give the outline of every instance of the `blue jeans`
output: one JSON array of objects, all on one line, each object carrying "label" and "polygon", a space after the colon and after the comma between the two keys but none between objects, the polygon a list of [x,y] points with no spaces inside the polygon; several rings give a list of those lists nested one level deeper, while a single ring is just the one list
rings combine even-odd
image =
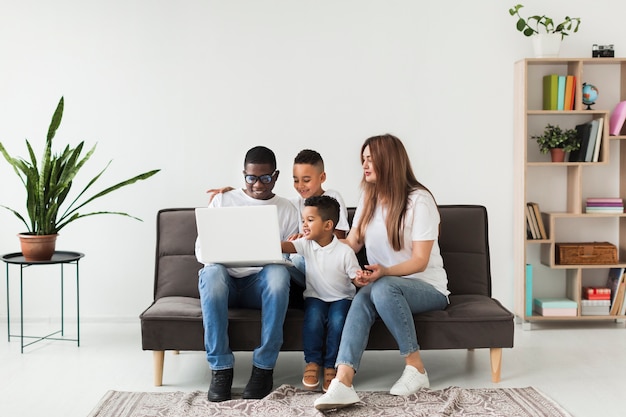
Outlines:
[{"label": "blue jeans", "polygon": [[398,344],[401,356],[406,356],[419,350],[419,346],[412,314],[444,309],[448,303],[447,297],[438,291],[431,285],[419,280],[390,276],[386,276],[358,290],[347,315],[336,364],[348,365],[356,371],[368,342],[370,330],[376,318],[380,317]]},{"label": "blue jeans", "polygon": [[305,260],[303,256],[299,254],[291,254],[290,258],[294,266],[289,266],[288,269],[290,273],[292,281],[296,282],[300,286],[304,288],[306,287],[305,272]]},{"label": "blue jeans", "polygon": [[345,299],[332,302],[326,302],[316,298],[309,297],[305,299],[305,307],[303,331],[303,350],[306,363],[314,363],[321,365],[325,368],[334,368],[337,356],[342,333],[347,314],[352,300]]},{"label": "blue jeans", "polygon": [[234,357],[229,345],[228,330],[228,307],[262,309],[261,344],[253,351],[253,365],[259,368],[268,370],[274,368],[283,340],[283,326],[289,300],[290,276],[285,266],[277,265],[267,265],[258,273],[243,278],[234,278],[229,275],[227,269],[221,265],[216,264],[205,266],[199,273],[199,288],[204,328],[204,340],[207,359],[212,370],[230,369],[234,367]]}]

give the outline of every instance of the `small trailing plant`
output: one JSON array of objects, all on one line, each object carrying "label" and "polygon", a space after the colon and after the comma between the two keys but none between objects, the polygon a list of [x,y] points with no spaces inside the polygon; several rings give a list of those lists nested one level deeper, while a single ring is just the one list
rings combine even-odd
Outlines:
[{"label": "small trailing plant", "polygon": [[519,14],[519,10],[524,7],[521,3],[508,10],[510,15],[518,18],[516,25],[516,29],[528,37],[536,34],[545,33],[549,34],[556,33],[561,34],[561,39],[569,35],[570,32],[575,33],[578,31],[581,21],[578,17],[574,18],[567,16],[559,23],[557,25],[553,19],[544,15],[533,15],[525,19]]},{"label": "small trailing plant", "polygon": [[160,169],[148,171],[106,188],[90,196],[84,195],[107,169],[110,162],[94,177],[90,179],[87,184],[69,204],[63,205],[80,170],[92,155],[95,150],[95,145],[85,154],[81,156],[84,145],[83,141],[73,148],[66,144],[59,154],[52,151],[52,142],[63,115],[64,99],[61,97],[50,124],[40,160],[38,161],[30,142],[26,140],[29,159],[10,156],[0,141],[0,152],[15,171],[25,188],[26,194],[26,213],[22,214],[16,210],[0,204],[0,206],[10,211],[27,226],[28,234],[37,235],[53,235],[70,223],[81,218],[102,214],[112,214],[126,216],[141,220],[124,212],[99,211],[93,212],[79,212],[83,207],[94,200],[121,188],[155,175]]},{"label": "small trailing plant", "polygon": [[535,139],[539,146],[541,153],[548,153],[551,149],[562,148],[567,152],[578,150],[581,145],[578,139],[576,129],[563,129],[556,125],[548,124],[542,135],[534,135],[530,138]]}]

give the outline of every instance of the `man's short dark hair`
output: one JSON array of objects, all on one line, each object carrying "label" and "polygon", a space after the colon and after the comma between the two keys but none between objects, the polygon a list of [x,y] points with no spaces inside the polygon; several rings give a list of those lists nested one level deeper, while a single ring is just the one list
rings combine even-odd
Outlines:
[{"label": "man's short dark hair", "polygon": [[308,149],[304,149],[297,154],[294,160],[294,164],[309,164],[314,166],[318,166],[323,172],[324,168],[324,163],[321,155],[316,151]]},{"label": "man's short dark hair", "polygon": [[320,196],[315,196],[307,198],[304,203],[304,206],[317,207],[319,213],[323,221],[331,220],[333,223],[333,230],[334,230],[339,220],[340,212],[340,205],[336,199],[329,196],[324,195]]},{"label": "man's short dark hair", "polygon": [[268,164],[272,166],[273,172],[276,168],[276,158],[274,152],[270,149],[264,146],[257,146],[250,149],[246,154],[244,161],[244,170],[247,164]]}]

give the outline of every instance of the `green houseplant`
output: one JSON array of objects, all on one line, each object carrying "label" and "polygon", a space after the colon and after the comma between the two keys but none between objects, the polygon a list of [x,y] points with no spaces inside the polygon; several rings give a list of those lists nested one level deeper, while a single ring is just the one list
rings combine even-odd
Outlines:
[{"label": "green houseplant", "polygon": [[572,18],[568,16],[565,17],[562,22],[555,24],[555,21],[551,18],[544,15],[533,15],[525,19],[519,14],[519,10],[525,6],[518,4],[509,10],[509,14],[518,18],[516,25],[516,29],[528,37],[541,33],[550,34],[559,34],[562,40],[566,36],[568,36],[570,31],[574,33],[578,31],[581,22],[581,18]]},{"label": "green houseplant", "polygon": [[581,23],[581,19],[577,17],[574,18],[567,16],[559,23],[545,15],[533,15],[523,19],[519,12],[523,5],[518,4],[509,9],[509,14],[517,19],[516,24],[517,30],[527,37],[531,37],[535,56],[540,58],[549,57],[558,57],[562,40],[571,33],[577,32]]},{"label": "green houseplant", "polygon": [[[562,162],[564,157],[565,152],[571,152],[579,149],[581,145],[575,129],[563,129],[557,125],[548,124],[541,135],[534,135],[530,137],[535,140],[539,146],[540,152],[545,154],[551,151],[552,155],[552,160],[555,162]],[[557,152],[552,151],[557,150]]]},{"label": "green houseplant", "polygon": [[95,151],[95,145],[85,154],[81,156],[85,141],[72,148],[67,144],[59,154],[52,151],[52,141],[61,122],[64,106],[64,100],[62,96],[51,120],[41,158],[39,162],[30,143],[26,138],[26,144],[29,159],[10,156],[3,144],[0,141],[0,151],[19,177],[26,190],[26,209],[25,214],[4,205],[0,206],[10,211],[22,221],[27,228],[27,232],[20,234],[26,238],[34,236],[46,236],[48,243],[44,245],[46,253],[41,255],[33,254],[22,245],[22,252],[28,260],[47,260],[52,256],[57,233],[69,224],[81,218],[101,214],[114,214],[139,219],[124,212],[98,211],[83,213],[78,211],[94,200],[126,186],[155,175],[159,170],[148,171],[116,184],[88,196],[86,194],[110,165],[110,161],[77,195],[64,206],[78,173]]}]

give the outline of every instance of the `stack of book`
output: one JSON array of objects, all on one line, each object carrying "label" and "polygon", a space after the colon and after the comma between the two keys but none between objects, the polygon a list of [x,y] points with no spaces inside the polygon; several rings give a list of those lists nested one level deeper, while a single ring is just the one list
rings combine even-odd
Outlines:
[{"label": "stack of book", "polygon": [[581,300],[581,315],[609,315],[611,298],[611,289],[606,287],[583,287],[583,300]]},{"label": "stack of book", "polygon": [[625,278],[626,280],[625,268],[610,268],[606,286],[611,290],[611,301],[609,315],[624,315],[626,312],[626,285]]},{"label": "stack of book", "polygon": [[574,75],[565,75],[551,74],[543,77],[543,110],[574,110],[576,80]]},{"label": "stack of book", "polygon": [[546,230],[541,214],[538,204],[533,202],[527,202],[526,213],[527,239],[548,239]]},{"label": "stack of book", "polygon": [[577,139],[581,145],[579,149],[569,153],[569,162],[598,162],[599,160],[604,124],[604,117],[598,118],[576,126]]},{"label": "stack of book", "polygon": [[624,206],[622,198],[587,198],[586,200],[585,211],[588,213],[624,213]]},{"label": "stack of book", "polygon": [[577,316],[577,303],[574,301],[567,298],[534,298],[534,311],[538,314],[544,316],[565,316],[563,317]]}]

